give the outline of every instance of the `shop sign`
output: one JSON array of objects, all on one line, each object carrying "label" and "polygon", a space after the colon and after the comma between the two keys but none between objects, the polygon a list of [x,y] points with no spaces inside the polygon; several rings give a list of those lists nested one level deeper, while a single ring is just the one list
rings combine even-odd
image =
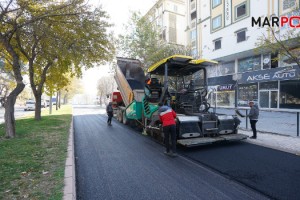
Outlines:
[{"label": "shop sign", "polygon": [[260,82],[270,81],[283,80],[291,80],[300,78],[300,70],[297,68],[299,67],[288,67],[283,69],[281,68],[272,69],[268,70],[264,70],[255,72],[247,73],[242,74],[242,77],[239,83]]},{"label": "shop sign", "polygon": [[219,91],[227,91],[234,90],[234,85],[232,84],[229,84],[225,85],[219,85],[217,89]]},{"label": "shop sign", "polygon": [[225,26],[227,26],[231,24],[231,12],[232,14],[231,7],[232,7],[231,4],[231,0],[225,0],[225,4],[224,8],[225,12]]}]

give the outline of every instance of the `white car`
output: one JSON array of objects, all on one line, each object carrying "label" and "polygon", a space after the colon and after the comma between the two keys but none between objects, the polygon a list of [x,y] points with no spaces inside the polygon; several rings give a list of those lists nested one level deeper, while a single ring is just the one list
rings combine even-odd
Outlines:
[{"label": "white car", "polygon": [[25,109],[25,111],[30,110],[35,110],[35,101],[33,100],[27,100],[26,103],[24,111]]}]

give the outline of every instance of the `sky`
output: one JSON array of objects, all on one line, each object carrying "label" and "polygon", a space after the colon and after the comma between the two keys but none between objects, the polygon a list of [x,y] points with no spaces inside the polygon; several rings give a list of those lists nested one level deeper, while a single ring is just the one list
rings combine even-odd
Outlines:
[{"label": "sky", "polygon": [[[144,14],[155,4],[157,0],[89,0],[90,4],[97,6],[102,5],[102,9],[107,12],[110,17],[109,21],[113,24],[112,31],[117,35],[122,33],[123,29],[123,24],[127,23],[130,17],[130,11],[139,11]],[[98,80],[103,76],[109,75],[109,66],[98,66],[98,67],[84,71],[82,80],[85,90],[85,94],[94,95],[97,93],[96,86]]]}]

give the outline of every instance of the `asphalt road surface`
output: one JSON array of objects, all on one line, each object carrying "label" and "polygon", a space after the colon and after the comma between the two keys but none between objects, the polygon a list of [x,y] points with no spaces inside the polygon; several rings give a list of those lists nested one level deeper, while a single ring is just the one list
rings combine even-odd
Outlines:
[{"label": "asphalt road surface", "polygon": [[[189,157],[181,155],[176,158],[171,158],[163,155],[164,147],[149,138],[142,135],[136,131],[113,120],[113,126],[107,126],[106,119],[105,110],[95,107],[74,107],[75,156],[76,160],[77,198],[90,200],[97,199],[119,199],[123,200],[160,199],[166,200],[171,199],[196,199],[211,200],[218,199],[222,200],[239,199],[270,199],[259,192],[224,175],[197,161],[190,158],[198,154],[200,158],[202,153],[199,149],[186,151]],[[245,172],[249,166],[245,166]]]},{"label": "asphalt road surface", "polygon": [[300,200],[300,156],[295,155],[243,142],[238,142],[236,143],[220,144],[216,145],[206,146],[190,149],[183,149],[179,152],[184,156],[204,165],[211,169],[216,171],[231,179],[241,183],[251,188],[264,194],[272,199],[289,200]]}]

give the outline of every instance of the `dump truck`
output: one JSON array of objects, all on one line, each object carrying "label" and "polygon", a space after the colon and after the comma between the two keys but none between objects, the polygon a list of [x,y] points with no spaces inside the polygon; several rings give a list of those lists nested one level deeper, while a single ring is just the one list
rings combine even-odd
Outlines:
[{"label": "dump truck", "polygon": [[[159,118],[158,108],[158,104],[163,103],[171,107],[177,114],[177,143],[184,146],[189,147],[203,145],[223,141],[233,141],[247,139],[247,135],[238,134],[238,126],[240,122],[237,116],[220,114],[213,112],[207,100],[207,78],[206,67],[210,65],[214,65],[218,62],[203,59],[195,61],[192,57],[179,55],[174,55],[158,62],[148,68],[146,77],[140,61],[134,59],[122,58],[118,57],[115,78],[124,104],[118,106],[116,110],[116,118],[121,122],[126,124],[130,121],[136,121],[138,125],[142,125],[146,133],[159,140],[164,142],[164,136]],[[195,81],[190,77],[196,77]]]},{"label": "dump truck", "polygon": [[131,121],[142,121],[143,115],[142,100],[144,97],[144,87],[146,78],[140,61],[135,59],[117,57],[117,63],[115,75],[114,77],[116,81],[119,90],[122,98],[122,102],[119,101],[118,104],[114,110],[117,120],[127,125]]}]

